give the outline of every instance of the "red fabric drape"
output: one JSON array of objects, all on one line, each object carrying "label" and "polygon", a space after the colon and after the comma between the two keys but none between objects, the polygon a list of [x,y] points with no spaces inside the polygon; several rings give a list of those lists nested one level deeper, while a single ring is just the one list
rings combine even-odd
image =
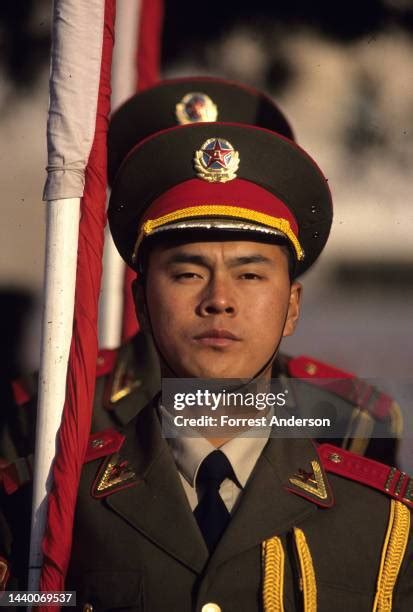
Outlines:
[{"label": "red fabric drape", "polygon": [[[137,75],[137,90],[140,91],[152,86],[159,80],[160,68],[161,43],[164,8],[164,4],[163,0],[142,0],[140,8],[139,29],[139,34],[136,59]],[[125,271],[124,290],[124,304],[123,319],[122,340],[126,341],[136,334],[138,329],[133,298],[131,288],[131,284],[137,274],[130,268],[126,267]]]},{"label": "red fabric drape", "polygon": [[[54,485],[48,501],[48,519],[43,544],[44,561],[40,584],[41,591],[56,591],[64,589],[64,582],[70,556],[74,513],[80,476],[89,436],[95,383],[97,350],[97,324],[98,302],[101,278],[104,231],[106,220],[106,138],[110,105],[110,78],[112,54],[114,39],[115,0],[106,0],[102,59],[94,141],[86,169],[84,194],[81,204],[81,217],[79,233],[74,324],[69,360],[66,398],[59,435],[58,451],[53,468]],[[49,610],[47,606],[40,610]],[[56,607],[50,609],[56,611]]]},{"label": "red fabric drape", "polygon": [[137,90],[142,91],[156,84],[159,79],[161,48],[161,43],[164,9],[164,0],[141,0],[141,4],[139,26],[139,36],[138,40],[136,64],[137,68]]}]

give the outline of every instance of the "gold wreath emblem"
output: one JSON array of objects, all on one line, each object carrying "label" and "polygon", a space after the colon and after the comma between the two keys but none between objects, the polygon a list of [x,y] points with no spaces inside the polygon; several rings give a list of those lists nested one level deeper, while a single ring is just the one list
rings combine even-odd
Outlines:
[{"label": "gold wreath emblem", "polygon": [[240,160],[238,151],[235,151],[230,142],[223,138],[211,138],[204,142],[200,150],[195,151],[194,160],[194,166],[198,177],[209,182],[226,182],[234,179],[239,166]]},{"label": "gold wreath emblem", "polygon": [[176,104],[175,110],[178,123],[182,125],[203,122],[213,122],[217,120],[218,115],[218,111],[217,107],[209,96],[201,92],[190,92],[184,96],[180,102]]}]

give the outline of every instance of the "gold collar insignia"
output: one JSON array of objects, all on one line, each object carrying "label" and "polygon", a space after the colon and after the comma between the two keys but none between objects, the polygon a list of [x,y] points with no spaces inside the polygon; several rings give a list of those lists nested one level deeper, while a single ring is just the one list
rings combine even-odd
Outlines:
[{"label": "gold collar insignia", "polygon": [[135,472],[130,467],[128,460],[122,458],[119,453],[115,453],[104,460],[99,470],[92,488],[92,496],[96,498],[104,497],[124,488],[129,487],[136,483],[137,479]]},{"label": "gold collar insignia", "polygon": [[307,471],[301,468],[288,480],[293,485],[309,494],[322,500],[326,500],[328,496],[326,485],[321,467],[318,461],[314,460],[311,463],[311,471]]}]

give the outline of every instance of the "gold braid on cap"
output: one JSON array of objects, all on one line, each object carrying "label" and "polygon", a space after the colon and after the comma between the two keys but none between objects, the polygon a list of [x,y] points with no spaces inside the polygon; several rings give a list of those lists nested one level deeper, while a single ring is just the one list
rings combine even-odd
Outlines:
[{"label": "gold braid on cap", "polygon": [[316,578],[311,553],[306,540],[304,533],[301,529],[294,527],[294,537],[300,565],[301,573],[301,582],[300,587],[303,592],[304,608],[304,612],[317,612],[317,595]]},{"label": "gold braid on cap", "polygon": [[284,559],[285,557],[283,547],[280,538],[275,536],[262,542],[263,581],[263,606],[264,612],[284,612],[283,600],[284,582]]},{"label": "gold braid on cap", "polygon": [[402,503],[395,500],[391,500],[390,505],[390,513],[387,531],[383,547],[377,583],[377,588],[373,608],[373,612],[391,612],[392,606],[393,591],[396,583],[407,545],[410,526],[410,510]]},{"label": "gold braid on cap", "polygon": [[287,219],[276,217],[253,210],[241,207],[222,205],[201,205],[188,207],[175,211],[154,219],[149,219],[143,223],[139,230],[132,256],[132,261],[136,260],[137,252],[140,245],[145,236],[149,235],[156,229],[171,222],[194,217],[229,217],[248,220],[281,231],[291,242],[295,250],[298,261],[304,259],[304,252],[298,239],[292,229],[290,223]]}]

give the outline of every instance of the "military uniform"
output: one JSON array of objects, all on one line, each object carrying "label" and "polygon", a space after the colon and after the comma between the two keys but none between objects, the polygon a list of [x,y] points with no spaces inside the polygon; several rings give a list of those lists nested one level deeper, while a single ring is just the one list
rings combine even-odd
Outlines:
[{"label": "military uniform", "polygon": [[[244,610],[331,610],[332,602],[338,610],[388,609],[389,597],[400,611],[410,609],[409,576],[409,527],[410,481],[398,475],[390,491],[397,501],[348,479],[349,473],[327,477],[323,465],[337,461],[354,464],[354,457],[323,446],[319,457],[311,441],[269,439],[245,487],[226,531],[211,556],[192,514],[167,442],[161,436],[154,404],[149,404],[120,431],[93,434],[81,480],[67,587],[77,591],[79,605],[98,610]],[[321,252],[329,234],[332,216],[331,199],[325,180],[312,160],[289,139],[257,127],[223,123],[190,125],[160,132],[129,151],[142,136],[129,134],[131,115],[129,111],[118,115],[121,137],[109,133],[109,170],[114,178],[109,213],[112,235],[124,260],[141,273],[144,248],[171,232],[193,241],[211,231],[238,237],[287,245],[293,255],[295,277],[309,268]],[[113,407],[125,424],[135,412],[133,378],[116,390],[119,410]],[[192,92],[188,103],[182,99],[176,115],[190,120],[202,106],[212,110],[206,98]],[[110,385],[98,385],[99,406],[108,402],[107,390],[116,378],[116,368],[105,375]],[[317,384],[300,391],[308,398],[310,390],[344,396],[336,389],[317,391]],[[372,393],[368,405],[374,414],[377,397]],[[351,418],[346,443],[355,435]],[[291,360],[287,368],[304,363]],[[351,398],[354,406],[358,406],[358,394]],[[258,99],[260,110],[269,103]],[[367,464],[361,463],[360,471],[365,473]],[[109,393],[109,404],[117,401]],[[368,550],[367,564],[362,560]]]},{"label": "military uniform", "polygon": [[[305,403],[310,411],[327,401],[338,402],[343,421],[343,430],[348,431],[348,436],[340,440],[318,440],[324,442],[328,441],[390,465],[397,465],[396,451],[400,432],[400,410],[392,399],[372,388],[368,394],[364,385],[362,393],[355,393],[361,383],[355,377],[344,379],[348,374],[308,357],[291,358],[280,354],[274,366],[273,377],[280,377],[287,388],[290,377],[300,377],[301,385],[295,385],[290,396],[297,405]],[[0,555],[7,567],[3,575],[4,582],[9,577],[11,565],[11,580],[8,587],[25,588],[26,584],[30,536],[33,452],[37,395],[34,377],[27,377],[13,382],[14,402],[10,404],[9,427],[3,428],[2,456],[7,459],[0,468],[3,474],[3,485],[0,492],[0,504],[3,512],[0,516]],[[140,333],[119,350],[99,352],[92,424],[91,432],[99,432],[108,428],[120,430],[131,421],[160,389],[160,378],[158,361],[150,336]],[[348,380],[348,389],[327,389],[318,385],[321,376],[328,377],[335,381]],[[364,404],[359,400],[364,397]]]},{"label": "military uniform", "polygon": [[[290,610],[321,611],[410,610],[413,604],[412,543],[409,506],[413,505],[413,481],[397,470],[328,444],[314,445],[310,440],[270,438],[262,451],[216,548],[209,553],[185,491],[170,447],[162,435],[155,400],[145,408],[120,432],[105,432],[92,436],[81,481],[67,585],[78,592],[79,605],[98,610],[175,610],[203,612],[218,611]],[[151,240],[160,244],[169,231],[189,242],[208,239],[208,231],[221,232],[220,241],[229,235],[258,242],[264,232],[266,241],[289,245],[295,257],[295,276],[308,269],[319,255],[327,239],[331,222],[331,200],[325,180],[305,153],[277,135],[254,128],[224,124],[185,127],[160,133],[135,147],[121,167],[112,191],[109,214],[113,239],[125,261],[144,273],[142,253]]]},{"label": "military uniform", "polygon": [[[413,607],[413,540],[408,535],[410,510],[384,490],[385,478],[381,484],[383,491],[376,491],[349,478],[372,477],[380,464],[359,457],[360,464],[352,465],[353,454],[324,444],[318,451],[309,440],[269,440],[242,494],[241,501],[216,549],[210,557],[188,503],[167,441],[162,437],[155,402],[148,405],[124,430],[125,439],[109,433],[92,437],[80,487],[67,588],[76,589],[79,609],[89,603],[96,610],[202,611],[251,612],[258,610],[317,610],[321,612],[364,612],[368,610],[393,610],[408,612]],[[341,456],[346,476],[325,473],[339,464]],[[406,478],[402,489],[406,493],[412,481]]]}]

